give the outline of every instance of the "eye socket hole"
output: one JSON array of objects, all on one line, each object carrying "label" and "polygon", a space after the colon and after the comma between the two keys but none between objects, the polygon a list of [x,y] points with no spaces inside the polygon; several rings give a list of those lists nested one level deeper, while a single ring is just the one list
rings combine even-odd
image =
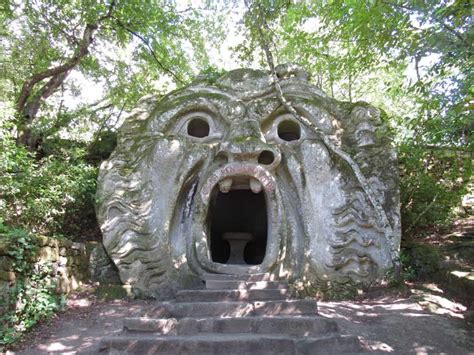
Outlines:
[{"label": "eye socket hole", "polygon": [[299,140],[301,136],[301,130],[300,126],[297,122],[290,120],[282,120],[278,125],[277,133],[278,133],[279,138],[285,141],[292,141]]},{"label": "eye socket hole", "polygon": [[268,165],[272,164],[275,158],[274,153],[268,150],[265,150],[261,152],[258,158],[258,161],[259,163],[264,165]]},{"label": "eye socket hole", "polygon": [[210,128],[208,123],[206,120],[199,118],[193,118],[193,119],[189,121],[187,127],[187,131],[188,135],[193,137],[202,138],[209,136]]}]

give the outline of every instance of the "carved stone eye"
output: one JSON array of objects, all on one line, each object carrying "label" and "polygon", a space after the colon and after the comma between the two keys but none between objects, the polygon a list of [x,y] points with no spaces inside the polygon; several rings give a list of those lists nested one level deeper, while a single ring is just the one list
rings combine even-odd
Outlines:
[{"label": "carved stone eye", "polygon": [[200,118],[193,118],[188,122],[187,127],[187,131],[188,135],[193,137],[202,138],[209,136],[210,131],[210,127],[208,122],[204,119]]},{"label": "carved stone eye", "polygon": [[279,138],[285,141],[289,142],[299,140],[301,136],[301,129],[300,125],[296,122],[291,120],[283,120],[278,124],[277,133]]}]

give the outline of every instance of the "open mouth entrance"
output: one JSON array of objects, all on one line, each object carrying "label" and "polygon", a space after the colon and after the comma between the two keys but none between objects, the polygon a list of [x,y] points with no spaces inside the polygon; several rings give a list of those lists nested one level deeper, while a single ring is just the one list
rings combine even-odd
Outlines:
[{"label": "open mouth entrance", "polygon": [[265,256],[267,241],[267,207],[263,190],[257,193],[252,192],[248,183],[237,185],[227,192],[223,192],[216,186],[212,194],[211,203],[209,211],[208,220],[210,232],[210,248],[212,261],[225,264],[256,265],[261,264]]}]

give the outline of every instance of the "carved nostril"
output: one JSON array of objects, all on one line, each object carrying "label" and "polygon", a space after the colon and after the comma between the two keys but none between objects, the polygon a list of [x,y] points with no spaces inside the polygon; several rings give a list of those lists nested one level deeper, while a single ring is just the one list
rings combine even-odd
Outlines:
[{"label": "carved nostril", "polygon": [[261,152],[258,158],[258,162],[261,164],[265,165],[269,165],[273,163],[275,158],[273,151],[265,150]]},{"label": "carved nostril", "polygon": [[223,165],[227,163],[229,159],[226,153],[221,151],[215,156],[214,161],[219,165]]}]

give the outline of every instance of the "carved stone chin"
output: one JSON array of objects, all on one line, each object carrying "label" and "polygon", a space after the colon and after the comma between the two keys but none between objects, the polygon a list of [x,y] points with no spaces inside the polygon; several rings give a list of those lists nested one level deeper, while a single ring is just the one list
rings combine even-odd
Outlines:
[{"label": "carved stone chin", "polygon": [[302,117],[312,123],[318,130],[308,127],[284,108],[277,95],[268,72],[245,69],[234,70],[213,81],[200,80],[159,100],[149,97],[142,99],[138,107],[125,121],[120,130],[117,148],[108,161],[102,163],[98,185],[98,215],[107,252],[118,267],[122,281],[146,293],[161,297],[171,296],[177,289],[201,286],[200,280],[208,274],[240,275],[267,272],[272,278],[303,282],[304,287],[338,290],[348,285],[373,283],[381,279],[397,259],[400,240],[399,199],[397,161],[378,110],[364,103],[342,103],[330,98],[310,84],[304,70],[294,65],[285,65],[277,68],[284,96]]}]

